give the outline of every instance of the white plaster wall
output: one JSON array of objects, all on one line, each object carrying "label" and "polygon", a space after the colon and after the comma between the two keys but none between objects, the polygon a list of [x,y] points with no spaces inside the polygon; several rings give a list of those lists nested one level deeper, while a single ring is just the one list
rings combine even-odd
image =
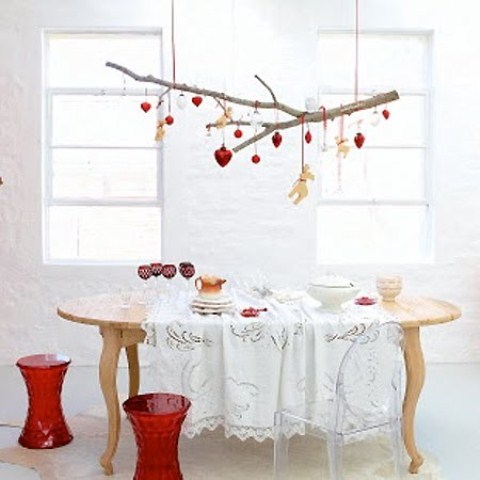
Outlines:
[{"label": "white plaster wall", "polygon": [[[55,315],[56,305],[66,298],[116,290],[120,284],[136,284],[134,267],[48,266],[41,264],[41,27],[163,27],[168,35],[169,2],[155,0],[41,0],[0,0],[0,172],[6,183],[0,190],[0,364],[11,364],[21,355],[43,351],[64,351],[72,356],[76,364],[96,364],[101,343],[95,329],[63,321]],[[433,178],[435,215],[434,230],[435,258],[433,264],[389,267],[378,265],[334,267],[338,272],[370,286],[376,273],[394,269],[404,276],[406,293],[428,295],[452,301],[463,308],[463,319],[448,325],[428,328],[423,333],[426,358],[431,361],[480,361],[480,327],[477,320],[480,310],[480,216],[480,138],[475,111],[479,103],[480,69],[476,60],[480,34],[469,1],[400,0],[392,1],[370,0],[363,3],[362,25],[366,28],[434,29],[435,33],[434,58],[434,165]],[[284,194],[298,172],[298,149],[292,136],[292,147],[273,157],[265,144],[258,147],[264,161],[258,166],[250,165],[249,154],[238,155],[225,170],[217,167],[211,156],[220,141],[206,142],[203,132],[207,108],[179,114],[165,146],[164,258],[174,261],[190,259],[206,270],[228,272],[246,270],[250,265],[268,270],[278,283],[305,281],[313,270],[325,271],[326,266],[315,266],[315,207],[312,199],[295,208],[288,203]],[[252,78],[255,72],[270,80],[286,101],[302,106],[306,92],[314,88],[313,61],[316,29],[320,27],[352,27],[354,1],[314,0],[235,0],[235,21],[232,14],[233,0],[177,0],[177,71],[180,79],[253,97],[265,94]]]}]

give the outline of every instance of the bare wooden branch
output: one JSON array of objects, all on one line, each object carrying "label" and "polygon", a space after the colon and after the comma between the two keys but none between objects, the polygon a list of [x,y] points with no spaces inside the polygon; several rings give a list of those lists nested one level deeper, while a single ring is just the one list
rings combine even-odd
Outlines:
[{"label": "bare wooden branch", "polygon": [[277,99],[273,91],[269,85],[262,79],[257,75],[253,76],[268,90],[271,95],[273,100],[275,104],[277,103]]},{"label": "bare wooden branch", "polygon": [[[295,118],[281,122],[263,122],[263,129],[248,139],[234,147],[232,151],[237,152],[258,141],[276,130],[283,130],[298,126],[303,121],[310,123],[319,123],[326,119],[331,120],[344,115],[350,115],[356,112],[376,107],[399,99],[398,91],[394,90],[386,93],[376,95],[369,98],[326,110],[321,109],[316,112],[304,112],[278,102],[272,89],[260,77],[254,76],[270,93],[275,102],[263,102],[234,97],[225,93],[183,84],[173,83],[150,75],[144,76],[138,75],[127,68],[111,62],[107,62],[106,66],[113,68],[140,82],[153,83],[166,87],[166,91],[162,92],[162,96],[171,90],[179,90],[212,98],[226,111],[219,99],[235,104],[260,109],[277,109]],[[228,119],[223,126],[236,125],[249,125],[248,121]],[[208,123],[207,128],[216,127],[217,123]]]},{"label": "bare wooden branch", "polygon": [[[400,99],[398,94],[395,90],[384,94],[380,94],[365,100],[355,102],[342,106],[326,110],[326,120],[332,120],[343,115],[350,115],[356,112],[368,109]],[[233,152],[237,153],[239,151],[255,142],[260,140],[270,133],[276,130],[283,130],[298,126],[302,121],[301,117],[286,121],[277,123],[263,123],[265,129],[261,132],[233,148]],[[304,121],[310,123],[318,123],[323,121],[324,117],[323,111],[304,114]]]},{"label": "bare wooden branch", "polygon": [[142,76],[135,73],[127,68],[112,62],[107,62],[105,66],[118,70],[136,81],[148,83],[154,83],[166,87],[187,92],[214,98],[220,98],[228,102],[249,107],[265,109],[277,109],[295,117],[301,116],[303,112],[282,103],[268,102],[260,102],[236,97],[220,92],[179,83],[175,83],[160,79],[150,75]]}]

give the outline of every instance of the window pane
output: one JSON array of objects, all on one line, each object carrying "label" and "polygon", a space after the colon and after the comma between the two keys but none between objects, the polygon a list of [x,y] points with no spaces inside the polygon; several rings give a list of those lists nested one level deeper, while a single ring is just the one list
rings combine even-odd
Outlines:
[{"label": "window pane", "polygon": [[157,157],[158,151],[154,149],[143,150],[95,149],[53,149],[52,158],[53,184],[53,198],[157,198]]},{"label": "window pane", "polygon": [[48,256],[55,259],[99,260],[103,261],[114,260],[139,260],[159,257],[160,251],[160,209],[151,207],[49,207],[49,234],[50,240]]},{"label": "window pane", "polygon": [[[424,35],[405,35],[365,33],[360,35],[359,46],[359,82],[360,88],[395,88],[396,84],[405,88],[426,88],[428,80],[428,37]],[[318,41],[318,72],[317,77],[322,85],[340,88],[349,88],[353,90],[354,81],[355,47],[354,35],[350,33],[331,33],[321,32]]]},{"label": "window pane", "polygon": [[423,241],[426,231],[426,220],[427,208],[414,206],[379,206],[375,207],[355,206],[324,206],[318,208],[318,222],[317,226],[318,238],[318,261],[325,263],[396,263],[420,261],[424,255]]},{"label": "window pane", "polygon": [[[353,139],[358,130],[358,122],[361,121],[360,128],[366,138],[365,146],[406,145],[424,146],[426,136],[426,108],[424,96],[400,95],[400,99],[387,105],[391,114],[388,120],[380,116],[380,123],[376,126],[371,125],[373,110],[364,111],[345,117],[344,122],[345,129],[344,136],[348,138],[352,146]],[[353,95],[323,95],[322,100],[328,108],[353,102]],[[334,145],[334,139],[339,133],[339,118],[333,123],[329,122],[327,131],[330,145]],[[376,110],[381,113],[382,107]]]},{"label": "window pane", "polygon": [[[139,106],[145,97],[113,96],[105,96],[57,95],[53,97],[52,114],[52,140],[53,145],[120,146],[156,146],[154,141],[156,122],[156,111],[154,107],[147,113],[143,112]],[[156,105],[156,98],[149,97],[150,104]]]},{"label": "window pane", "polygon": [[425,198],[423,173],[425,153],[423,149],[354,149],[340,164],[341,174],[339,179],[339,163],[333,151],[322,156],[322,163],[320,179],[321,183],[322,198],[394,200],[421,200]]},{"label": "window pane", "polygon": [[106,61],[110,61],[123,65],[140,74],[160,75],[161,42],[159,35],[127,34],[67,34],[58,33],[48,35],[49,52],[49,58],[47,71],[48,85],[55,87],[110,87],[123,88],[123,75],[119,72],[105,66]]}]

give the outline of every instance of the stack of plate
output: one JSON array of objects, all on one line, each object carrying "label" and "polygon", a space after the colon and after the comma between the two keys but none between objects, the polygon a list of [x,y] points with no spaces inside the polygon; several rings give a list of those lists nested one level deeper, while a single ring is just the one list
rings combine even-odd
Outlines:
[{"label": "stack of plate", "polygon": [[228,313],[232,311],[234,306],[233,302],[230,296],[226,294],[223,294],[215,296],[205,296],[199,295],[193,299],[190,305],[194,313],[197,313],[205,315],[210,314],[217,314]]}]

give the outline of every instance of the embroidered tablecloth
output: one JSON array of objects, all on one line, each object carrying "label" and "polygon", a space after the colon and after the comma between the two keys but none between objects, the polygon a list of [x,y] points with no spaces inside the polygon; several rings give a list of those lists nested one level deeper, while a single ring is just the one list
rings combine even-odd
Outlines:
[{"label": "embroidered tablecloth", "polygon": [[[394,317],[378,305],[360,306],[349,303],[340,314],[323,311],[318,303],[308,297],[289,303],[280,303],[272,297],[260,298],[238,291],[233,293],[236,308],[234,313],[218,315],[199,315],[191,311],[186,300],[173,302],[157,301],[150,306],[147,318],[142,326],[147,333],[146,342],[155,347],[154,358],[155,378],[159,391],[178,393],[190,398],[192,405],[182,430],[183,434],[193,437],[205,429],[211,430],[223,424],[227,438],[233,435],[243,440],[250,437],[259,441],[273,437],[274,411],[313,399],[327,400],[333,396],[338,368],[342,358],[352,341],[374,322],[396,321]],[[267,307],[268,311],[255,318],[244,318],[238,313],[248,306]]]}]

